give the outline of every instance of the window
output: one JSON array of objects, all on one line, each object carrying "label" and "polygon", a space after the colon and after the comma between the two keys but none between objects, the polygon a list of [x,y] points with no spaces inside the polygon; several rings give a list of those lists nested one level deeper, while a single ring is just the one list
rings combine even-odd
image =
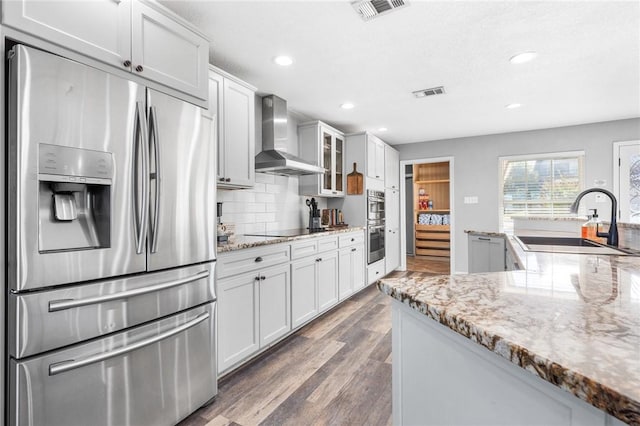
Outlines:
[{"label": "window", "polygon": [[500,157],[501,175],[501,204],[500,208],[501,218],[501,229],[505,232],[509,233],[513,232],[513,216],[539,216],[554,217],[573,216],[570,212],[570,206],[583,188],[583,168],[584,152],[572,152],[568,153],[545,154],[522,157]]}]

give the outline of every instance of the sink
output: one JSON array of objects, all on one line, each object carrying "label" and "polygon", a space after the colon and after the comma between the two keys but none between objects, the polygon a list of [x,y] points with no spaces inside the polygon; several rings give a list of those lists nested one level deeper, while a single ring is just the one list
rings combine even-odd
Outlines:
[{"label": "sink", "polygon": [[639,255],[636,252],[602,244],[589,240],[581,238],[545,236],[515,236],[515,238],[525,251],[559,253],[585,254],[596,255]]}]

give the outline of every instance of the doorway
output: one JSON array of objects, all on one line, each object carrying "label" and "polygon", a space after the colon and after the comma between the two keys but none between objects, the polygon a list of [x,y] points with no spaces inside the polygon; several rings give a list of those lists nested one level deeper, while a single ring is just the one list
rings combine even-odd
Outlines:
[{"label": "doorway", "polygon": [[636,141],[615,142],[613,146],[614,172],[614,193],[619,202],[618,207],[618,219],[620,222],[633,223],[640,223],[640,140]]},{"label": "doorway", "polygon": [[454,239],[455,222],[453,208],[454,193],[453,188],[453,157],[442,157],[440,158],[405,160],[401,161],[401,197],[405,197],[401,204],[401,218],[405,231],[402,235],[401,269],[442,274],[448,274],[455,270],[454,265],[455,254]]}]

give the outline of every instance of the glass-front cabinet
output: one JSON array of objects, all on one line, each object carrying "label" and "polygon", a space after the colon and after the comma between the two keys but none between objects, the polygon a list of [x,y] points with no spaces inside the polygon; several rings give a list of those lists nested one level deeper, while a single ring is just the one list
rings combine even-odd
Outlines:
[{"label": "glass-front cabinet", "polygon": [[345,141],[343,133],[319,121],[304,123],[298,127],[299,151],[302,158],[324,168],[324,173],[320,175],[306,175],[300,177],[299,187],[301,195],[320,195],[328,197],[344,197],[344,179],[345,159],[344,155]]}]

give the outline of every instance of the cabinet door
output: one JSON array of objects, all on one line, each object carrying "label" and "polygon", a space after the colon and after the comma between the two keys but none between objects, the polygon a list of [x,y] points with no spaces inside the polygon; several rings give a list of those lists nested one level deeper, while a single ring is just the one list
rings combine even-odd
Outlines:
[{"label": "cabinet door", "polygon": [[395,189],[399,189],[399,152],[387,145],[386,144],[384,148],[385,182],[385,187]]},{"label": "cabinet door", "polygon": [[352,277],[353,275],[352,254],[351,253],[352,247],[347,247],[339,251],[338,267],[339,299],[342,300],[350,296],[354,290],[354,285]]},{"label": "cabinet door", "polygon": [[352,282],[353,290],[356,291],[364,287],[365,287],[365,270],[366,270],[364,245],[362,243],[351,248],[351,258],[352,278]]},{"label": "cabinet door", "polygon": [[387,234],[385,242],[385,271],[388,273],[396,269],[400,264],[400,237],[399,228],[387,228]]},{"label": "cabinet door", "polygon": [[319,312],[323,312],[338,302],[338,251],[332,251],[319,254],[318,269],[318,285],[318,296]]},{"label": "cabinet door", "polygon": [[211,115],[215,114],[215,121],[216,125],[214,134],[217,148],[216,163],[216,180],[219,182],[224,180],[224,171],[225,145],[223,142],[223,127],[224,121],[223,117],[224,107],[223,101],[224,93],[224,80],[223,76],[209,70],[209,112]]},{"label": "cabinet door", "polygon": [[266,346],[291,330],[290,289],[290,272],[289,265],[287,264],[260,271],[259,295],[260,343],[261,348]]},{"label": "cabinet door", "polygon": [[306,322],[311,319],[318,313],[317,292],[317,278],[316,274],[317,266],[316,258],[312,257],[291,263],[291,299],[292,325],[294,328]]},{"label": "cabinet door", "polygon": [[158,10],[137,0],[132,1],[131,49],[132,71],[145,77],[172,88],[202,99],[207,99],[208,91],[208,53],[209,45],[206,39]]},{"label": "cabinet door", "polygon": [[320,127],[320,132],[321,144],[320,148],[321,152],[321,165],[325,170],[319,179],[321,179],[320,194],[331,194],[334,186],[333,182],[335,170],[333,151],[334,153],[334,136],[332,132],[323,127]]},{"label": "cabinet door", "polygon": [[367,176],[371,178],[383,180],[385,171],[384,162],[384,155],[385,145],[382,141],[371,135],[367,135]]},{"label": "cabinet door", "polygon": [[469,235],[468,242],[469,246],[468,257],[469,273],[483,272],[496,272],[505,270],[505,243],[504,238],[488,237],[473,235]]},{"label": "cabinet door", "polygon": [[250,273],[231,278],[218,281],[218,371],[222,373],[234,365],[256,352],[259,348],[258,286],[259,278],[258,273]]},{"label": "cabinet door", "polygon": [[224,107],[222,133],[223,131],[224,156],[224,172],[225,185],[232,186],[253,187],[255,179],[255,115],[255,96],[253,91],[229,79],[224,79],[224,90],[223,101]]},{"label": "cabinet door", "polygon": [[385,224],[388,229],[395,229],[400,227],[400,203],[399,190],[393,189],[385,189]]},{"label": "cabinet door", "polygon": [[344,174],[345,162],[344,149],[345,147],[344,136],[340,134],[334,134],[334,150],[333,154],[334,162],[333,187],[333,195],[344,195]]},{"label": "cabinet door", "polygon": [[55,1],[22,0],[2,2],[2,23],[6,25],[114,66],[129,69],[124,63],[131,59],[131,1],[96,0],[88,2],[78,1]]}]

